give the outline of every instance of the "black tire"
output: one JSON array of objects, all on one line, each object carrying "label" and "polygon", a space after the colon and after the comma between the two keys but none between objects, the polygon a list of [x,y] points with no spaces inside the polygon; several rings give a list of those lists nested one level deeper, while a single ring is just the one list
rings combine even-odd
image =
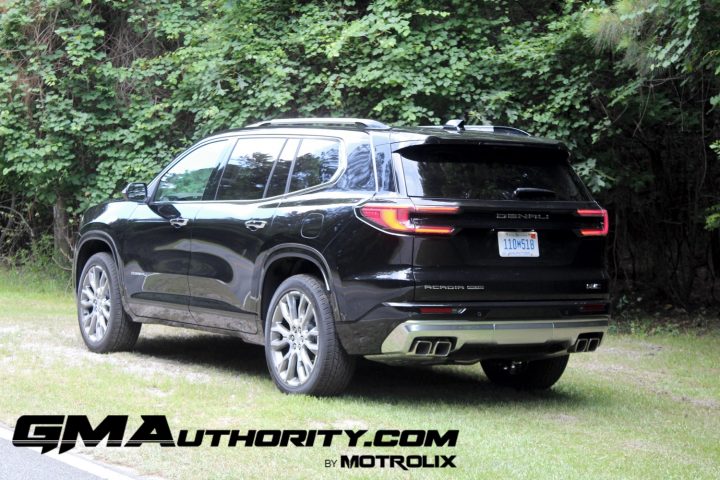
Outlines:
[{"label": "black tire", "polygon": [[[316,396],[332,396],[341,393],[349,383],[355,370],[355,358],[347,354],[340,343],[335,330],[335,321],[328,294],[320,280],[310,275],[302,274],[287,278],[276,290],[270,302],[265,321],[265,352],[267,365],[274,382],[281,391],[288,394],[304,394]],[[293,385],[284,380],[274,360],[274,355],[288,355],[281,347],[273,349],[271,342],[283,337],[271,332],[273,317],[280,301],[287,294],[296,295],[298,292],[305,295],[314,309],[315,325],[317,329],[316,343],[317,349],[314,359],[314,366],[304,382],[297,385]],[[287,343],[288,353],[292,344]],[[300,369],[296,362],[295,370]],[[304,350],[308,355],[311,350]]]},{"label": "black tire", "polygon": [[558,381],[564,372],[570,355],[564,355],[544,359],[522,362],[514,362],[510,360],[489,360],[481,361],[482,368],[490,381],[499,385],[521,389],[534,390],[548,389]]},{"label": "black tire", "polygon": [[[78,320],[82,337],[88,349],[97,353],[105,353],[128,350],[132,349],[136,342],[140,332],[142,324],[133,321],[124,311],[122,303],[118,270],[113,258],[107,253],[101,252],[90,257],[83,269],[78,283],[77,304]],[[99,267],[107,276],[106,296],[109,301],[109,314],[107,320],[107,327],[101,338],[93,338],[92,331],[88,332],[85,327],[84,316],[85,308],[82,304],[85,279],[94,267]],[[99,271],[95,269],[95,274]]]}]

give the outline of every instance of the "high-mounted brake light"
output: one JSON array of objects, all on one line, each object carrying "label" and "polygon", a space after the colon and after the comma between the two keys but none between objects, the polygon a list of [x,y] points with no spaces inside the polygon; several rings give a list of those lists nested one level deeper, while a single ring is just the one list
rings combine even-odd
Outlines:
[{"label": "high-mounted brake light", "polygon": [[415,224],[415,216],[425,214],[434,215],[455,214],[459,212],[459,207],[433,206],[422,206],[387,204],[367,204],[359,207],[359,212],[362,217],[373,225],[393,232],[411,234],[424,234],[447,235],[454,233],[454,227],[430,225],[423,224],[419,225]]},{"label": "high-mounted brake light", "polygon": [[607,236],[609,229],[609,220],[607,211],[604,209],[578,209],[577,214],[583,217],[598,217],[602,219],[601,228],[589,229],[581,229],[579,233],[583,236]]}]

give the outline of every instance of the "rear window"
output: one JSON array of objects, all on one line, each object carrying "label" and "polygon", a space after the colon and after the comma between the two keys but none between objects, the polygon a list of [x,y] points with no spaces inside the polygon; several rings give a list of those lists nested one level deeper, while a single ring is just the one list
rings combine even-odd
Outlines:
[{"label": "rear window", "polygon": [[465,146],[447,145],[443,146],[418,146],[400,150],[408,195],[414,197],[493,200],[564,200],[568,201],[587,200],[577,177],[561,153],[555,150],[548,152],[537,148]]}]

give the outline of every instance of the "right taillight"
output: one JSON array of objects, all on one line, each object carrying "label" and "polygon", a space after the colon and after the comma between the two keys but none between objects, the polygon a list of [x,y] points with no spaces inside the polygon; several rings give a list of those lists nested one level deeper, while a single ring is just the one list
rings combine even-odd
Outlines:
[{"label": "right taillight", "polygon": [[605,209],[578,209],[577,214],[582,217],[597,217],[601,223],[599,228],[586,228],[580,229],[580,234],[583,236],[607,236],[609,229],[609,223],[608,214]]},{"label": "right taillight", "polygon": [[459,212],[459,207],[449,206],[422,206],[390,204],[381,204],[367,204],[358,208],[359,216],[375,227],[391,232],[407,234],[422,234],[449,235],[454,232],[454,227],[424,223],[418,224],[415,221],[418,215],[423,216],[428,215],[432,216],[439,215],[455,214]]}]

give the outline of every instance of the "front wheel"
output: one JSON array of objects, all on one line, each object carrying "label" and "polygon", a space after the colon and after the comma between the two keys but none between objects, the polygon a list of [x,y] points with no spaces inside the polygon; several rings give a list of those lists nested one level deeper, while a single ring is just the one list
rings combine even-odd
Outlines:
[{"label": "front wheel", "polygon": [[91,256],[83,268],[80,278],[77,295],[78,318],[81,334],[88,349],[97,353],[106,353],[116,351],[130,350],[137,340],[142,324],[132,321],[123,309],[121,297],[118,270],[113,258],[107,253],[102,252]]},{"label": "front wheel", "polygon": [[535,390],[548,389],[560,379],[568,363],[569,355],[554,357],[531,361],[493,360],[481,361],[481,365],[486,375],[490,381],[499,385],[522,389]]},{"label": "front wheel", "polygon": [[267,364],[271,375],[278,388],[285,393],[324,396],[336,395],[343,391],[351,379],[355,364],[354,359],[345,352],[336,335],[334,318],[328,295],[320,281],[312,276],[303,274],[293,276],[284,281],[277,289],[269,305],[265,326],[265,351]]}]

